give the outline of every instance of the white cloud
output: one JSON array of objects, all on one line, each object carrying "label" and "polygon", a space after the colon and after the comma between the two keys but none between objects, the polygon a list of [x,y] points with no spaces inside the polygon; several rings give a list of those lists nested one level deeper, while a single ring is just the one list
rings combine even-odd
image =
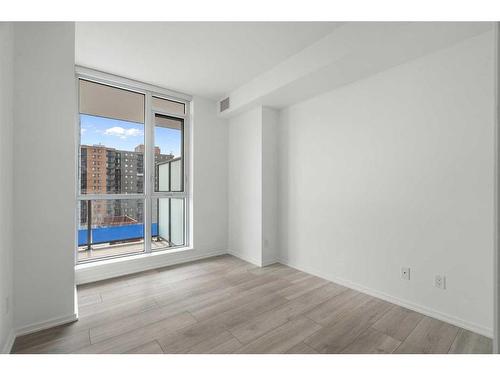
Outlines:
[{"label": "white cloud", "polygon": [[142,133],[140,130],[132,128],[133,129],[125,129],[121,127],[113,127],[106,129],[104,133],[106,135],[116,136],[122,139],[125,139],[129,137],[133,137],[142,135]]}]

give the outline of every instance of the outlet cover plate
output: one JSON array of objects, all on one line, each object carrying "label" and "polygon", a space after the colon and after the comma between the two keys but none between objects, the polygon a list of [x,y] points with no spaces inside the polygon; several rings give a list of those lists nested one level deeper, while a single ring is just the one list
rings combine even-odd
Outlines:
[{"label": "outlet cover plate", "polygon": [[435,278],[434,283],[435,287],[442,289],[446,289],[446,277],[442,275],[436,275]]},{"label": "outlet cover plate", "polygon": [[406,280],[410,280],[410,268],[406,267],[402,267],[401,270],[401,279]]}]

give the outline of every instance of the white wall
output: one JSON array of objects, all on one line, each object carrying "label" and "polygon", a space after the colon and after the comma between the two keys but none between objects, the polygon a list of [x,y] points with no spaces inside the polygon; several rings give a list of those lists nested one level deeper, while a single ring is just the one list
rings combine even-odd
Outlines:
[{"label": "white wall", "polygon": [[264,107],[262,110],[262,253],[262,263],[265,265],[273,263],[277,261],[279,249],[278,240],[278,140],[279,112],[273,109]]},{"label": "white wall", "polygon": [[15,327],[21,332],[48,321],[69,320],[74,314],[74,259],[75,237],[75,130],[76,103],[74,72],[74,23],[17,23],[15,27],[14,110],[15,129],[14,134],[14,244],[15,248],[14,259]]},{"label": "white wall", "polygon": [[234,117],[229,120],[228,157],[228,217],[229,223],[228,228],[228,248],[230,252],[241,258],[258,265],[262,265],[262,107],[257,108]]},{"label": "white wall", "polygon": [[219,118],[217,114],[215,101],[195,96],[192,103],[193,109],[193,137],[192,141],[193,147],[193,206],[193,244],[197,252],[201,255],[213,252],[225,252],[227,248],[228,229],[227,214],[228,207],[227,192],[228,163],[227,159],[228,141],[228,127],[227,120]]},{"label": "white wall", "polygon": [[0,353],[10,350],[10,346],[14,334],[13,327],[13,246],[12,238],[13,230],[12,220],[13,208],[12,202],[13,198],[13,62],[14,58],[13,45],[13,25],[9,23],[0,23],[0,141],[0,248]]},{"label": "white wall", "polygon": [[496,209],[494,223],[496,227],[495,245],[494,268],[494,309],[493,326],[494,330],[493,349],[493,353],[500,354],[500,270],[500,250],[499,246],[500,240],[499,214],[500,206],[500,201],[498,195],[498,188],[500,185],[500,174],[497,167],[500,166],[500,155],[499,151],[500,139],[499,140],[500,134],[499,128],[500,124],[500,101],[499,97],[500,79],[500,68],[499,64],[500,60],[500,25],[497,21],[494,28],[494,42],[496,46],[496,66],[494,67],[496,72],[496,93],[495,98],[496,112],[495,116],[496,128],[496,132],[495,136],[496,142],[496,168],[495,189],[497,194],[496,197]]},{"label": "white wall", "polygon": [[[281,258],[292,266],[366,290],[480,332],[492,334],[493,254],[494,108],[493,33],[488,32],[443,50],[285,109],[281,114],[280,139],[280,171],[279,190]],[[447,279],[447,290],[433,287],[435,274],[444,274]],[[400,280],[401,266],[411,267],[411,281]]]},{"label": "white wall", "polygon": [[277,138],[279,113],[273,109],[260,106],[256,108],[233,117],[229,121],[229,176],[228,180],[229,202],[228,218],[229,222],[229,252],[243,259],[260,266],[273,263],[277,260],[279,247],[278,246],[277,173],[278,165]]}]

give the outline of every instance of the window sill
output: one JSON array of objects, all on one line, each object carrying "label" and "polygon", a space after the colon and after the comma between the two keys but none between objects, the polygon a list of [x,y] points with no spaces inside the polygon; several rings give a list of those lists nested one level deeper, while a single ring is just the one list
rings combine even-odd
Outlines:
[{"label": "window sill", "polygon": [[185,247],[169,250],[163,250],[145,254],[141,254],[81,264],[75,266],[75,275],[76,285],[88,283],[112,278],[149,270],[168,266],[227,253],[224,251],[219,251],[211,253],[204,252],[200,254],[192,247]]},{"label": "window sill", "polygon": [[136,254],[127,256],[126,255],[107,259],[105,257],[101,260],[90,261],[78,264],[75,266],[75,270],[79,270],[97,267],[112,264],[119,264],[119,263],[132,261],[137,259],[141,259],[151,257],[160,256],[168,254],[173,254],[186,251],[194,250],[194,247],[182,247],[180,248],[168,249],[156,251],[149,253]]}]

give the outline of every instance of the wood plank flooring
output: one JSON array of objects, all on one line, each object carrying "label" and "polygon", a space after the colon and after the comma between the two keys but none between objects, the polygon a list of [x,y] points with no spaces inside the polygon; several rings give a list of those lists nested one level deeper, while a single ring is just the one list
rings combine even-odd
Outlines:
[{"label": "wood plank flooring", "polygon": [[491,353],[492,344],[490,339],[454,326],[280,264],[260,268],[228,255],[155,270],[85,285],[78,287],[79,321],[17,338],[12,353],[125,353],[129,354],[194,353],[285,353],[293,354],[347,353]]}]

